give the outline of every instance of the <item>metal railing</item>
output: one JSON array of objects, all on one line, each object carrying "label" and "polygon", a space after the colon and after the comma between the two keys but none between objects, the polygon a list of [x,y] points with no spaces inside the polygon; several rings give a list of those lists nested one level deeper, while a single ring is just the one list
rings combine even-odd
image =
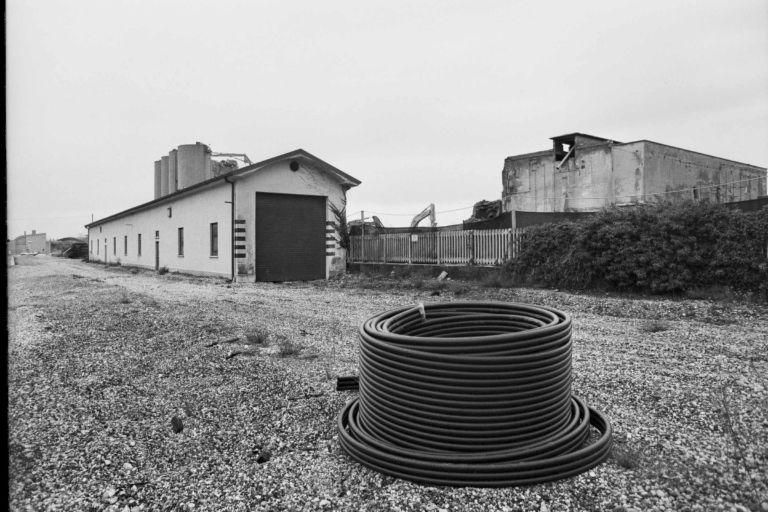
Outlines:
[{"label": "metal railing", "polygon": [[473,230],[421,232],[415,233],[396,233],[350,236],[350,249],[348,257],[351,262],[365,263],[418,264],[499,266],[517,255],[520,250],[523,229],[497,229],[493,230]]}]

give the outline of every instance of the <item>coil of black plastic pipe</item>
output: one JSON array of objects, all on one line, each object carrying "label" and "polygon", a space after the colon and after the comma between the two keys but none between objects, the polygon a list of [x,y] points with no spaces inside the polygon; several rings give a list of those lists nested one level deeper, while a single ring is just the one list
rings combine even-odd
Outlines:
[{"label": "coil of black plastic pipe", "polygon": [[360,395],[346,404],[338,416],[340,446],[355,460],[381,473],[430,485],[497,487],[533,484],[570,477],[600,464],[608,455],[611,445],[611,426],[603,416],[571,393],[571,318],[564,313],[551,308],[517,303],[462,302],[430,304],[393,310],[369,319],[360,328]]}]

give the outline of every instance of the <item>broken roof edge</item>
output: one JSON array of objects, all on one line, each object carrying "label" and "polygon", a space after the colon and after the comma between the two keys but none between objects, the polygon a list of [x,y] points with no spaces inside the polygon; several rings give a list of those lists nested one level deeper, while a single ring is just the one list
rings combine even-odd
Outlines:
[{"label": "broken roof edge", "polygon": [[605,142],[609,142],[620,143],[620,142],[614,140],[583,133],[579,132],[570,133],[549,138],[552,140],[558,142],[573,139],[577,136],[584,137]]},{"label": "broken roof edge", "polygon": [[718,156],[687,149],[646,139],[640,139],[638,140],[622,143],[615,142],[615,145],[628,145],[640,143],[650,143],[675,149],[711,158],[715,158],[721,160],[736,164],[755,168],[757,170],[761,170],[766,171],[768,168],[742,162]]},{"label": "broken roof edge", "polygon": [[130,208],[84,225],[87,229],[143,210],[161,204],[167,200],[179,198],[213,184],[218,184],[219,181],[224,182],[227,177],[234,177],[249,172],[259,170],[269,165],[288,159],[302,158],[319,162],[326,172],[336,175],[340,182],[350,188],[358,185],[362,182],[347,174],[301,148],[293,151],[264,160],[239,169],[234,170],[195,184],[177,191]]},{"label": "broken roof edge", "polygon": [[528,158],[542,156],[549,155],[553,153],[553,149],[549,149],[543,150],[527,153],[516,155],[512,155],[505,157],[505,160],[512,159],[524,158]]}]

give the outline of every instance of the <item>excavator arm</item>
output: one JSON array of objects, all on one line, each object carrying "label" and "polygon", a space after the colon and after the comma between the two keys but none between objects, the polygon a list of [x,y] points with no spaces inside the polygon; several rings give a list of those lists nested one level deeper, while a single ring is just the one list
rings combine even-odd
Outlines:
[{"label": "excavator arm", "polygon": [[414,217],[411,223],[410,227],[413,228],[417,226],[422,220],[428,217],[430,218],[431,226],[436,228],[435,208],[434,204],[431,204],[421,212]]}]

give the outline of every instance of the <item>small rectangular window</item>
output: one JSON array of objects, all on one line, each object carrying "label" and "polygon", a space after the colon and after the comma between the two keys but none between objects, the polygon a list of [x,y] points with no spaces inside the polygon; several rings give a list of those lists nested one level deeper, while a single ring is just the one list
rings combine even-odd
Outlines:
[{"label": "small rectangular window", "polygon": [[100,251],[100,247],[98,239],[96,242],[96,250],[97,248],[96,254],[99,255]]},{"label": "small rectangular window", "polygon": [[170,207],[167,208],[168,216],[170,219],[172,216],[172,208]]},{"label": "small rectangular window", "polygon": [[183,256],[184,254],[184,228],[179,226],[178,231],[178,256]]},{"label": "small rectangular window", "polygon": [[218,256],[218,223],[210,223],[210,256]]},{"label": "small rectangular window", "polygon": [[92,248],[93,250],[93,240],[90,240],[89,243],[89,252],[91,253],[93,252]]},{"label": "small rectangular window", "polygon": [[141,256],[142,246],[142,235],[140,234],[138,234],[137,239],[137,255],[140,256]]},{"label": "small rectangular window", "polygon": [[113,255],[116,255],[116,237],[113,237]]},{"label": "small rectangular window", "polygon": [[159,231],[155,231],[155,238],[158,239],[159,239]]},{"label": "small rectangular window", "polygon": [[126,255],[127,257],[128,251],[128,238],[126,234],[124,237],[124,255]]}]

